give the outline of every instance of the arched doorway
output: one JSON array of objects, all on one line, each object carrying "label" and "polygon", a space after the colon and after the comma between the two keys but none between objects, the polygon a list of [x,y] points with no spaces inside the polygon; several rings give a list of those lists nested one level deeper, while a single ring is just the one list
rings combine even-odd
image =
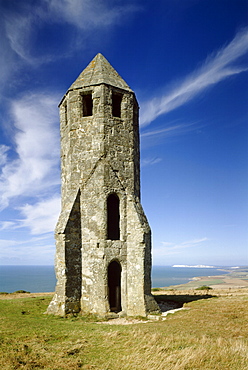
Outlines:
[{"label": "arched doorway", "polygon": [[119,198],[115,193],[108,195],[107,202],[107,239],[114,240],[119,240],[120,238],[120,227],[119,225],[120,221],[119,202]]},{"label": "arched doorway", "polygon": [[117,261],[113,261],[109,264],[108,269],[108,297],[110,309],[111,312],[119,312],[122,310],[121,305],[121,265]]}]

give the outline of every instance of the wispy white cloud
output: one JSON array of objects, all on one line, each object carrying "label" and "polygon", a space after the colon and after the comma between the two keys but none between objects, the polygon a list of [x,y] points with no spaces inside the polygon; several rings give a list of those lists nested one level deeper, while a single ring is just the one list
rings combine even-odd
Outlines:
[{"label": "wispy white cloud", "polygon": [[99,0],[91,1],[93,0],[47,0],[48,5],[50,13],[50,16],[55,17],[55,20],[63,21],[71,24],[81,29],[88,30],[92,31],[92,27],[94,28],[105,27],[115,24],[118,22],[122,21],[125,16],[138,11],[141,8],[136,5],[130,4],[126,1],[122,6],[114,2]]},{"label": "wispy white cloud", "polygon": [[6,230],[10,230],[14,228],[16,228],[16,222],[10,221],[4,221],[0,222],[0,229],[1,231]]},{"label": "wispy white cloud", "polygon": [[[1,47],[0,58],[0,79],[1,81],[0,90],[4,84],[5,87],[5,83],[8,82],[8,86],[10,83],[10,79],[9,81],[10,74],[12,70],[14,71],[14,54],[10,46],[10,42],[6,36],[5,23],[1,17],[0,18],[0,43]],[[16,69],[16,64],[15,67]]]},{"label": "wispy white cloud", "polygon": [[181,123],[183,124],[178,124],[170,125],[166,127],[162,128],[159,128],[155,130],[151,130],[144,132],[141,133],[141,137],[143,138],[147,137],[151,137],[160,136],[158,137],[165,136],[172,136],[179,135],[186,132],[193,128],[194,130],[196,126],[196,123],[184,123],[186,124]]},{"label": "wispy white cloud", "polygon": [[28,239],[23,240],[13,239],[0,239],[0,246],[1,244],[0,253],[0,264],[39,264],[39,262],[42,264],[52,264],[54,259],[55,245],[53,242],[53,237],[50,235],[39,237],[32,237]]},{"label": "wispy white cloud", "polygon": [[50,198],[45,199],[33,204],[26,204],[18,207],[17,211],[19,211],[21,216],[19,219],[15,219],[10,221],[4,221],[0,222],[0,230],[10,232],[18,229],[27,228],[31,233],[31,235],[39,235],[54,232],[55,226],[59,215],[61,202],[61,198],[59,194],[58,194]]},{"label": "wispy white cloud", "polygon": [[159,135],[167,135],[171,134],[174,135],[180,133],[182,129],[185,130],[185,126],[187,125],[179,124],[177,125],[176,125],[159,129],[151,131],[143,132],[141,133],[141,137],[150,137]]},{"label": "wispy white cloud", "polygon": [[[14,140],[14,147],[16,155],[13,159],[5,156],[0,177],[0,208],[8,206],[10,199],[19,196],[35,196],[49,193],[55,189],[53,187],[60,183],[59,166],[59,120],[57,110],[57,104],[58,98],[54,95],[37,93],[27,95],[18,100],[13,101],[11,107],[11,112],[15,129]],[[6,152],[7,148],[2,145],[2,150]]]},{"label": "wispy white cloud", "polygon": [[48,241],[46,240],[50,238],[50,235],[42,235],[42,236],[26,238],[23,240],[11,239],[0,239],[1,249],[1,251],[5,248],[12,246],[12,247],[22,245],[31,245],[31,247],[34,243],[39,244],[45,243]]},{"label": "wispy white cloud", "polygon": [[165,247],[171,246],[174,244],[171,242],[162,242],[162,245]]},{"label": "wispy white cloud", "polygon": [[20,208],[22,215],[24,215],[24,219],[20,223],[20,227],[28,227],[33,235],[46,233],[54,231],[56,223],[57,222],[60,210],[60,196],[55,196],[55,197],[41,201],[33,205],[27,204],[21,207]]},{"label": "wispy white cloud", "polygon": [[19,14],[13,14],[6,16],[5,21],[5,29],[7,38],[9,42],[11,48],[19,57],[27,62],[32,62],[33,58],[29,55],[30,47],[30,39],[32,34],[31,31],[33,21],[34,13],[29,12],[26,16]]},{"label": "wispy white cloud", "polygon": [[141,126],[147,125],[161,115],[169,112],[183,105],[191,100],[199,94],[223,80],[234,75],[248,70],[248,66],[241,63],[237,65],[242,56],[246,55],[248,51],[248,27],[237,33],[237,34],[231,42],[216,53],[209,56],[201,67],[197,69],[162,96],[156,97],[148,101],[141,104],[141,118],[140,120]]},{"label": "wispy white cloud", "polygon": [[3,253],[3,249],[8,248],[11,246],[12,247],[19,244],[23,244],[21,243],[20,243],[16,240],[10,240],[0,239],[1,247],[1,253]]},{"label": "wispy white cloud", "polygon": [[154,157],[150,158],[143,158],[141,161],[141,167],[143,167],[153,165],[158,163],[162,161],[162,158],[157,157]]},{"label": "wispy white cloud", "polygon": [[209,239],[205,237],[203,238],[195,239],[188,241],[182,242],[181,245],[185,247],[191,247],[196,245],[197,244],[204,242],[208,240]]},{"label": "wispy white cloud", "polygon": [[203,238],[194,239],[187,241],[179,243],[166,242],[162,242],[161,245],[161,246],[156,247],[156,253],[160,252],[159,253],[159,254],[164,255],[178,254],[185,249],[199,247],[201,247],[203,243],[209,240],[207,237],[203,237]]},{"label": "wispy white cloud", "polygon": [[[83,45],[79,40],[84,41],[84,36],[89,34],[94,35],[94,31],[101,29],[107,29],[112,26],[121,23],[126,17],[133,13],[137,12],[140,8],[136,5],[126,2],[121,5],[114,2],[101,0],[45,0],[43,1],[38,1],[35,6],[30,3],[19,3],[16,10],[9,11],[3,16],[4,34],[3,40],[5,43],[5,50],[11,49],[21,60],[34,66],[56,60],[61,57],[68,56],[69,51]],[[56,53],[52,49],[46,53],[43,47],[39,53],[39,37],[46,29],[50,24],[54,25],[59,24],[66,24],[72,28],[67,29],[67,34],[71,34],[72,37],[63,38],[59,41],[63,43],[59,49],[57,44]],[[7,39],[10,45],[6,44]]]},{"label": "wispy white cloud", "polygon": [[4,145],[0,145],[0,165],[2,165],[6,164],[7,160],[7,153],[10,148],[8,146]]},{"label": "wispy white cloud", "polygon": [[189,123],[183,122],[185,123],[178,123],[178,121],[170,122],[165,121],[164,124],[165,128],[160,126],[152,130],[146,127],[142,129],[140,134],[141,140],[141,145],[142,149],[157,145],[166,139],[174,137],[178,137],[190,133],[195,132],[199,132],[204,125],[198,121]]},{"label": "wispy white cloud", "polygon": [[173,122],[169,123],[167,122],[165,123],[166,127],[158,127],[157,129],[153,130],[145,130],[147,131],[142,130],[141,133],[141,143],[143,148],[152,145],[154,146],[155,144],[165,138],[178,136],[197,130],[199,130],[202,126],[199,122],[185,123],[177,123]]}]

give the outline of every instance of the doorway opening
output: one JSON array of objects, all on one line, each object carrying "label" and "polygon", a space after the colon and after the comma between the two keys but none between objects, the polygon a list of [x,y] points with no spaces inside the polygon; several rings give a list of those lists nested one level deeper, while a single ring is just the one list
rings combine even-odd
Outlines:
[{"label": "doorway opening", "polygon": [[112,312],[119,312],[122,310],[121,305],[121,265],[117,261],[113,261],[109,264],[108,269],[108,295],[110,310]]}]

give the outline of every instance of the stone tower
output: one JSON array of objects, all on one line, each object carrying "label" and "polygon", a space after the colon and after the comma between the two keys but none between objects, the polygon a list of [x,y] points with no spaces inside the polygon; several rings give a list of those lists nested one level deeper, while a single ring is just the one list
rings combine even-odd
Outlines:
[{"label": "stone tower", "polygon": [[62,209],[56,228],[56,260],[55,267],[57,279],[56,292],[46,312],[61,315],[80,311],[102,315],[112,312],[121,312],[130,316],[140,315],[145,316],[148,312],[160,310],[151,294],[151,237],[150,228],[140,202],[140,174],[139,151],[138,106],[134,93],[103,56],[98,54],[70,87],[60,103],[61,139]]}]

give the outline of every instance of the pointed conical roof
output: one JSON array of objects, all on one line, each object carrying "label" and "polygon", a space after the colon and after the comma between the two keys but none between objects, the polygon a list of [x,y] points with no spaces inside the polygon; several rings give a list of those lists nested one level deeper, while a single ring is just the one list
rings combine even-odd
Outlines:
[{"label": "pointed conical roof", "polygon": [[94,85],[105,84],[109,85],[126,90],[132,91],[125,81],[124,81],[116,71],[110,64],[102,54],[98,53],[95,57],[89,64],[81,73],[69,89],[70,90]]}]

